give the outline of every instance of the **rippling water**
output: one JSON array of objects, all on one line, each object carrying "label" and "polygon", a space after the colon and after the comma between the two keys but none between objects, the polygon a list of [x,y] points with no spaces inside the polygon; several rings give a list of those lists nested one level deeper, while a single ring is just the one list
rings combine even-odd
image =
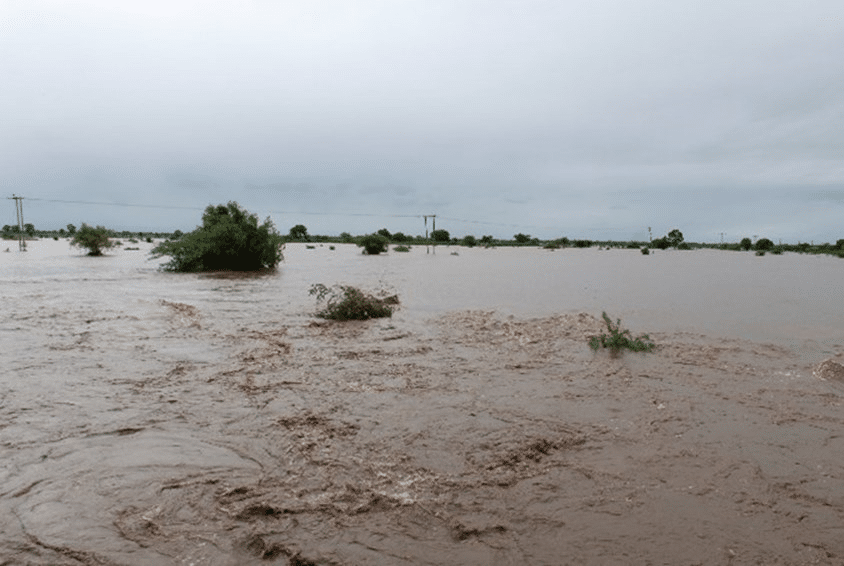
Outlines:
[{"label": "rippling water", "polygon": [[[580,321],[588,328],[604,309],[634,331],[661,334],[667,342],[687,333],[714,341],[740,339],[771,344],[760,349],[787,368],[759,375],[807,376],[805,367],[841,352],[844,339],[844,302],[840,297],[844,261],[834,257],[787,254],[779,256],[705,250],[642,255],[636,250],[545,250],[530,248],[472,249],[446,246],[368,258],[352,245],[289,246],[278,272],[261,276],[169,274],[148,258],[150,243],[95,259],[83,256],[64,241],[31,241],[28,252],[0,253],[1,320],[0,435],[4,465],[0,474],[0,564],[236,564],[273,559],[319,563],[518,563],[530,555],[536,563],[553,563],[555,532],[566,511],[535,495],[531,517],[551,538],[542,544],[495,514],[501,496],[488,493],[496,485],[515,486],[550,471],[536,467],[556,454],[611,433],[591,421],[607,407],[586,403],[569,407],[575,426],[553,421],[561,407],[545,407],[548,397],[569,398],[547,376],[593,363],[579,333],[576,341],[548,321]],[[310,285],[343,283],[398,293],[402,304],[394,319],[346,326],[315,325]],[[510,376],[533,371],[537,380],[493,394],[499,382],[482,387],[474,381],[485,375]],[[502,350],[484,350],[496,339],[490,328],[513,337],[518,348],[497,362]],[[443,325],[431,321],[469,310],[494,311]],[[730,349],[715,345],[695,361],[722,371],[710,358]],[[546,334],[534,337],[517,324],[534,316]],[[751,354],[734,368],[765,365]],[[466,327],[476,330],[450,337],[445,348],[443,335]],[[400,525],[392,525],[388,515],[402,509]],[[509,406],[524,396],[535,408]],[[460,503],[461,493],[475,493],[475,503]],[[460,437],[479,447],[476,454],[460,444]],[[520,509],[517,498],[508,504],[508,514]],[[480,423],[469,428],[464,419],[468,413]],[[278,533],[297,533],[293,542]],[[466,539],[484,543],[470,549]]]}]

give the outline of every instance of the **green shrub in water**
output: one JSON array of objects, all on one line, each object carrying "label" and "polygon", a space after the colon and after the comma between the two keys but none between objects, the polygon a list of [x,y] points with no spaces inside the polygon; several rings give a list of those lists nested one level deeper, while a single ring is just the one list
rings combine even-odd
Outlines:
[{"label": "green shrub in water", "polygon": [[370,234],[359,239],[358,245],[364,248],[364,253],[368,255],[376,255],[388,251],[389,239],[381,234]]},{"label": "green shrub in water", "polygon": [[162,266],[164,270],[181,272],[224,271],[256,271],[262,269],[274,269],[282,259],[283,239],[268,217],[263,224],[259,224],[257,215],[251,214],[233,201],[226,205],[208,206],[202,216],[203,225],[175,240],[166,240],[151,250],[152,257],[171,256],[170,261]]},{"label": "green shrub in water", "polygon": [[626,349],[637,352],[648,352],[652,351],[655,345],[646,334],[633,338],[629,330],[621,330],[619,318],[614,325],[607,313],[603,312],[602,317],[607,327],[609,334],[602,333],[598,336],[591,337],[589,344],[592,349],[597,351],[600,347],[609,348],[615,352]]},{"label": "green shrub in water", "polygon": [[403,245],[398,245],[400,246],[395,246],[393,247],[393,251],[398,252],[409,252],[411,248],[409,246]]},{"label": "green shrub in water", "polygon": [[325,306],[315,314],[322,318],[341,321],[352,320],[365,320],[373,318],[391,317],[395,306],[399,303],[397,295],[378,297],[365,293],[356,287],[343,285],[332,287],[328,287],[322,284],[314,284],[309,291],[312,296],[316,296],[317,302]]}]

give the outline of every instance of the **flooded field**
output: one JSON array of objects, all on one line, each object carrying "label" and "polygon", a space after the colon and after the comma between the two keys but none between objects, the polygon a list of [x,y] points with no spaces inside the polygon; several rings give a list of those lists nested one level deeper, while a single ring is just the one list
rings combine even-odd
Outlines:
[{"label": "flooded field", "polygon": [[[480,564],[844,564],[844,379],[829,359],[844,363],[844,260],[834,257],[703,251],[640,254],[637,250],[435,249],[366,257],[353,246],[288,246],[278,273],[260,276],[166,274],[148,259],[149,243],[100,258],[86,258],[63,241],[31,241],[28,252],[0,253],[0,458],[0,565]],[[332,324],[314,317],[313,283],[346,284],[398,294],[402,306],[391,319]],[[604,309],[635,333],[648,332],[659,347],[651,354],[592,352],[587,339],[601,330]]]}]

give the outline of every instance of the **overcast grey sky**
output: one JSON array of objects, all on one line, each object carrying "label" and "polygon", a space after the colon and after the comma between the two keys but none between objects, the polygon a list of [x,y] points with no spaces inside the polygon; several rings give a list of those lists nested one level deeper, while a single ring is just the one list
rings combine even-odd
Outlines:
[{"label": "overcast grey sky", "polygon": [[[379,228],[423,234],[422,214],[438,214],[437,225],[457,236],[525,232],[542,238],[645,239],[650,225],[656,237],[677,226],[692,241],[736,240],[753,234],[788,241],[833,241],[844,236],[844,5],[841,0],[739,0],[445,1],[95,0],[0,0],[0,182],[5,196],[24,195],[25,219],[44,229],[85,222],[132,230],[190,230],[198,224],[205,205],[235,200],[262,217],[271,216],[282,232],[301,222],[314,234],[367,233]],[[16,222],[13,201],[3,199],[1,224]]]}]

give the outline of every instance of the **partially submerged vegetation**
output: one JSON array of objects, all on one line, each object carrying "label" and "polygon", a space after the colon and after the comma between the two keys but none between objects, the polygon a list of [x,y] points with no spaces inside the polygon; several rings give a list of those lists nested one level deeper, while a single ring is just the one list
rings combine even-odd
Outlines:
[{"label": "partially submerged vegetation", "polygon": [[[834,243],[799,242],[795,244],[779,243],[764,237],[754,240],[747,236],[736,242],[708,243],[686,242],[681,230],[674,228],[662,237],[645,240],[600,240],[560,238],[542,239],[523,233],[514,234],[512,238],[495,238],[490,234],[478,238],[470,234],[454,238],[447,230],[437,229],[426,235],[414,235],[398,232],[392,233],[384,227],[373,234],[355,236],[348,232],[343,232],[338,235],[310,235],[305,225],[297,224],[291,228],[288,235],[279,236],[273,231],[280,242],[329,243],[353,243],[364,248],[364,253],[375,255],[386,252],[391,244],[407,246],[415,245],[420,246],[505,247],[540,247],[549,250],[598,247],[604,249],[623,249],[640,250],[645,256],[656,250],[665,250],[671,248],[679,250],[716,249],[734,251],[763,251],[777,256],[785,252],[809,254],[827,254],[844,258],[844,239],[839,239]],[[110,238],[136,238],[150,242],[154,239],[182,240],[183,234],[178,230],[171,232],[134,232],[109,230]],[[72,224],[58,230],[38,230],[31,223],[24,226],[23,235],[25,239],[46,238],[72,238],[78,229]],[[19,239],[22,230],[16,226],[5,225],[0,232],[3,239]],[[396,245],[393,250],[401,251]]]},{"label": "partially submerged vegetation", "polygon": [[311,296],[316,296],[317,302],[323,307],[315,314],[319,317],[338,321],[355,320],[364,320],[375,318],[391,317],[395,307],[399,303],[397,295],[379,297],[364,292],[354,286],[341,285],[330,287],[323,284],[313,284],[309,292]]},{"label": "partially submerged vegetation", "polygon": [[257,215],[251,214],[233,201],[226,205],[208,206],[202,217],[203,225],[177,239],[164,241],[152,250],[152,257],[170,256],[171,260],[162,266],[163,270],[181,272],[226,271],[256,271],[262,269],[274,269],[282,259],[283,238],[276,230],[271,220],[267,218],[263,224],[259,224]]},{"label": "partially submerged vegetation", "polygon": [[84,248],[88,250],[88,256],[99,256],[103,255],[103,251],[116,245],[111,239],[112,232],[106,228],[102,226],[93,227],[83,223],[79,229],[74,231],[70,244],[76,247]]},{"label": "partially submerged vegetation", "polygon": [[589,344],[592,349],[597,351],[600,348],[608,348],[615,353],[619,352],[623,349],[628,349],[635,352],[649,352],[653,350],[655,345],[646,333],[637,337],[633,337],[628,329],[621,330],[620,318],[614,324],[607,313],[603,312],[602,317],[607,327],[609,334],[602,332],[599,336],[591,336]]}]

